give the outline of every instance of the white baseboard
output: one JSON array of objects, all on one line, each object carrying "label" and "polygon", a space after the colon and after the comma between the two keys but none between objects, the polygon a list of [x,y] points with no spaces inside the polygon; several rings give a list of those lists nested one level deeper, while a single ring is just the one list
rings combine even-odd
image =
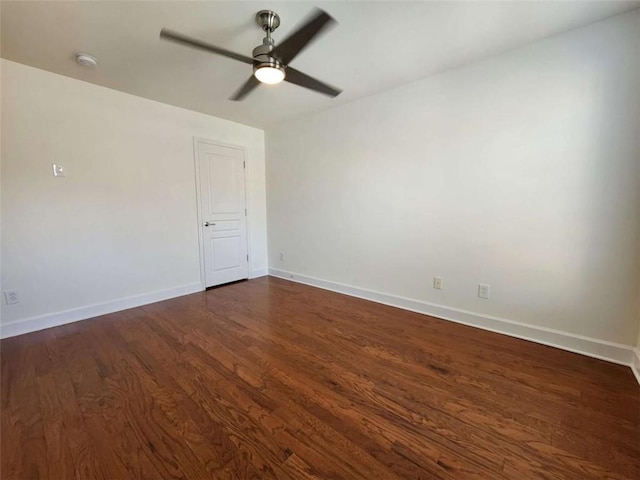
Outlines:
[{"label": "white baseboard", "polygon": [[637,347],[633,349],[633,356],[631,364],[631,368],[634,375],[635,375],[636,379],[640,385],[640,347]]},{"label": "white baseboard", "polygon": [[202,285],[198,282],[163,290],[126,297],[106,302],[50,314],[23,319],[0,325],[0,338],[6,338],[58,326],[107,314],[181,296],[201,291],[203,290]]},{"label": "white baseboard", "polygon": [[[427,315],[542,344],[627,366],[632,366],[633,348],[629,346],[523,323],[429,303],[422,301],[369,290],[278,269],[270,268],[268,273],[273,276],[380,303]],[[637,377],[640,370],[640,361],[636,348],[637,369],[635,373]]]},{"label": "white baseboard", "polygon": [[268,275],[269,271],[267,267],[263,268],[253,269],[250,274],[250,279],[256,278]]}]

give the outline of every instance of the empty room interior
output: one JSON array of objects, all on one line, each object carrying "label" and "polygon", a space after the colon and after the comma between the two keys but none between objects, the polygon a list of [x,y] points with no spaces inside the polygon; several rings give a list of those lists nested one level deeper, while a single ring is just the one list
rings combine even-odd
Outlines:
[{"label": "empty room interior", "polygon": [[1,182],[0,471],[1,479],[549,479],[640,479],[640,1],[5,1],[0,3]]}]

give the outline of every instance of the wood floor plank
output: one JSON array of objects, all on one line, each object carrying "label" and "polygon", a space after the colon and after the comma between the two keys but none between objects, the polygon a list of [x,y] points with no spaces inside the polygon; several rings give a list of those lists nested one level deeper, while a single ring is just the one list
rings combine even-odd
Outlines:
[{"label": "wood floor plank", "polygon": [[54,478],[69,479],[75,477],[73,464],[69,448],[68,435],[60,412],[61,408],[58,399],[55,380],[52,374],[49,373],[36,378],[36,387],[41,407],[43,422],[46,427],[44,431],[44,435],[46,446],[46,463],[49,469],[49,477]]},{"label": "wood floor plank", "polygon": [[640,389],[628,368],[458,324],[274,278],[264,277],[2,341],[0,345],[2,446],[0,464],[2,479],[44,478],[109,479],[113,478],[320,479],[581,479],[639,480],[640,476]]},{"label": "wood floor plank", "polygon": [[[24,343],[20,358],[20,367],[18,372],[14,377],[13,387],[15,396],[20,402],[19,407],[16,411],[20,420],[22,433],[19,444],[23,450],[30,453],[22,456],[22,474],[27,478],[48,478],[50,473],[50,467],[47,462],[47,447],[45,437],[45,429],[39,397],[35,381],[39,378],[37,371],[44,362],[45,351],[36,344],[28,344]],[[41,333],[33,335],[39,339],[43,337]]]}]

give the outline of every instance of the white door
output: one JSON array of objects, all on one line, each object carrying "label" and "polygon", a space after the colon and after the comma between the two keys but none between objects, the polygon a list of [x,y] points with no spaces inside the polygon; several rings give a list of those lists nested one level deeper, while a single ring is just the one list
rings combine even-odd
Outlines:
[{"label": "white door", "polygon": [[205,287],[209,287],[248,278],[248,258],[245,183],[245,164],[244,153],[241,148],[220,145],[197,139],[196,143],[199,174],[199,199],[201,211],[204,264]]}]

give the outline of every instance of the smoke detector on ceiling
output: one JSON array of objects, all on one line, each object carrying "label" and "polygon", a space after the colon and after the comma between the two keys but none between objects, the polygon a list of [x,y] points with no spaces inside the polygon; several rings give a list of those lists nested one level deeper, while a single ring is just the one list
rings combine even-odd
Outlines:
[{"label": "smoke detector on ceiling", "polygon": [[97,59],[91,55],[84,53],[77,53],[75,59],[76,57],[76,62],[81,65],[87,67],[96,67],[98,63]]}]

